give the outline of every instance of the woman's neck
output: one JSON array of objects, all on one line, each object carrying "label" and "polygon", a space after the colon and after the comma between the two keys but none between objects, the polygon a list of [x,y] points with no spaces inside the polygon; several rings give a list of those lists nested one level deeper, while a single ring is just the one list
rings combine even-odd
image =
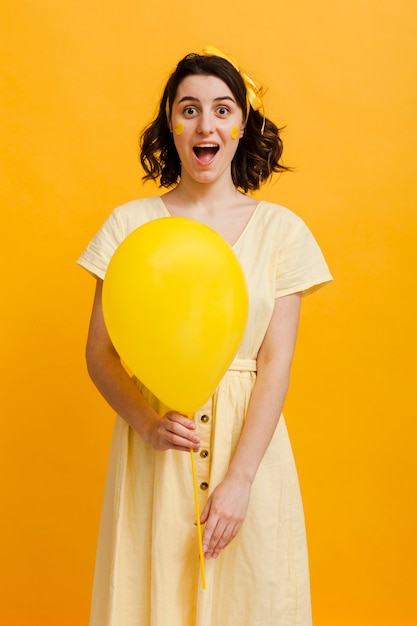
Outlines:
[{"label": "woman's neck", "polygon": [[189,217],[207,225],[217,231],[230,245],[234,245],[241,235],[252,216],[258,203],[255,199],[238,191],[233,185],[229,188],[224,185],[216,185],[212,184],[195,186],[181,183],[174,189],[161,197],[168,211],[172,216]]},{"label": "woman's neck", "polygon": [[229,184],[219,180],[214,183],[199,183],[193,180],[189,181],[181,180],[177,187],[163,196],[167,205],[174,207],[180,207],[199,213],[215,213],[219,211],[223,212],[229,207],[246,202],[246,196],[236,189],[231,179]]}]

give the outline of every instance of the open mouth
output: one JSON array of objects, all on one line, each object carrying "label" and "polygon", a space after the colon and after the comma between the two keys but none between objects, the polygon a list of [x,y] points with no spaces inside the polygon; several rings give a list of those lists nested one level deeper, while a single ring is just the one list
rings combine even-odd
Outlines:
[{"label": "open mouth", "polygon": [[203,144],[201,145],[194,146],[193,150],[199,162],[205,164],[209,164],[214,158],[220,147],[216,144]]}]

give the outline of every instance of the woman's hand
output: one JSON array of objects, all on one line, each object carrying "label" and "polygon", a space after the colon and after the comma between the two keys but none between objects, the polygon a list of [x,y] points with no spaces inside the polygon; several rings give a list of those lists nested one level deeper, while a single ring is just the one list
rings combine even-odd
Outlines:
[{"label": "woman's hand", "polygon": [[205,558],[216,558],[223,549],[235,538],[239,531],[246,516],[249,502],[251,482],[243,480],[236,480],[226,477],[215,489],[209,498],[201,514],[201,523],[205,525],[202,541]]},{"label": "woman's hand", "polygon": [[289,382],[291,365],[297,333],[301,298],[301,294],[292,294],[277,299],[269,326],[257,357],[257,376],[247,410],[245,424],[225,478],[216,488],[210,496],[201,516],[201,522],[206,524],[203,535],[203,548],[206,558],[215,558],[233,539],[239,531],[246,516],[251,488],[256,473],[277,426],[283,405]]},{"label": "woman's hand", "polygon": [[195,433],[195,425],[192,420],[174,411],[169,411],[163,417],[156,421],[149,435],[148,443],[156,450],[161,451],[172,449],[183,451],[193,450],[198,451],[200,444],[200,439]]},{"label": "woman's hand", "polygon": [[185,416],[173,411],[168,412],[161,418],[145,399],[130,375],[125,370],[107,332],[102,309],[102,280],[97,278],[97,284],[90,324],[86,352],[87,364],[89,373],[93,381],[103,396],[112,407],[143,439],[157,450],[176,449],[186,451],[199,449],[200,442],[199,438],[195,433],[195,425],[193,421]]}]

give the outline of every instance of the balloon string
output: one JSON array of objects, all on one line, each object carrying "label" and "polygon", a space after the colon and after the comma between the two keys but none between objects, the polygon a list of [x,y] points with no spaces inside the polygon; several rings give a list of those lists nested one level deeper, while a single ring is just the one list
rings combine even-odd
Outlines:
[{"label": "balloon string", "polygon": [[199,505],[196,473],[195,469],[194,454],[193,450],[190,449],[191,461],[191,465],[193,478],[194,496],[195,502],[196,518],[199,548],[200,566],[202,582],[202,587],[205,591],[206,587],[206,583],[204,561],[204,556],[202,544],[202,532],[201,527]]}]

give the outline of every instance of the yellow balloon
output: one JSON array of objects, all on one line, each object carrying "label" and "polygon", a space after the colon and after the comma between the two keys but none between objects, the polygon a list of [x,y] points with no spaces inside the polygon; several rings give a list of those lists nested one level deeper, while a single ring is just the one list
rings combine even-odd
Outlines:
[{"label": "yellow balloon", "polygon": [[103,285],[103,314],[109,335],[122,360],[141,382],[169,408],[190,415],[207,401],[234,358],[244,332],[248,310],[248,297],[243,272],[233,250],[218,233],[203,224],[187,218],[167,217],[148,222],[131,233],[120,245],[110,261]]}]

